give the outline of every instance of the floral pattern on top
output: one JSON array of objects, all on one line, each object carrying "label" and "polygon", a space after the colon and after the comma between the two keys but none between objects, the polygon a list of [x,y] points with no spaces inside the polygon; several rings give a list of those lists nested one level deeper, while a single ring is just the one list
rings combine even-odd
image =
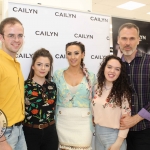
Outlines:
[{"label": "floral pattern on top", "polygon": [[116,102],[114,101],[115,97],[113,97],[109,99],[107,97],[106,102],[103,106],[103,108],[109,107],[113,108],[120,107],[122,110],[123,108],[125,112],[129,112],[130,114],[131,110],[130,107],[127,107],[126,102],[128,103],[126,99],[124,98],[123,97],[122,104],[121,106],[116,105]]},{"label": "floral pattern on top", "polygon": [[[122,109],[124,109],[124,111],[130,113],[131,112],[131,108],[126,106],[130,106],[127,104],[127,105],[125,104],[129,102],[125,99],[127,98],[122,98],[122,105],[120,106],[117,105],[115,101],[115,96],[111,97],[113,98],[108,98],[106,99],[104,104],[102,105],[104,109],[105,108],[109,107],[113,108],[120,107]],[[96,104],[94,100],[95,99],[97,99],[98,95],[98,91],[96,88],[95,93],[95,94],[92,101],[92,105],[95,106]]]},{"label": "floral pattern on top", "polygon": [[[109,107],[114,108],[118,107],[114,101],[114,97],[110,98],[108,98],[107,97],[106,102],[103,106],[103,108]],[[121,106],[120,107],[121,109]]]},{"label": "floral pattern on top", "polygon": [[25,118],[24,122],[30,124],[41,124],[50,122],[54,120],[54,109],[56,101],[56,97],[57,91],[56,86],[54,82],[51,82],[46,80],[43,84],[42,86],[32,80],[29,79],[25,81],[25,86],[24,84],[25,92]]},{"label": "floral pattern on top", "polygon": [[[85,76],[83,78],[80,84],[78,85],[77,92],[74,94],[70,91],[64,78],[64,70],[68,69],[66,68],[67,69],[62,69],[55,71],[53,79],[57,86],[58,93],[57,100],[57,106],[65,107],[69,108],[73,107],[88,108],[90,107],[91,101],[89,98],[90,97],[90,93],[88,83]],[[96,85],[96,79],[94,74],[90,72],[89,73],[89,79],[91,83],[92,88],[93,90],[95,83]]]}]

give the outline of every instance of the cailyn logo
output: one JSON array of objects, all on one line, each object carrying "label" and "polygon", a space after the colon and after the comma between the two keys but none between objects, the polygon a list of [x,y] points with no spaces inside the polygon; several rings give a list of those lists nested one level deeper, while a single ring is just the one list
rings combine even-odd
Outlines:
[{"label": "cailyn logo", "polygon": [[55,12],[55,16],[62,17],[72,18],[76,18],[76,14],[65,13],[59,12]]},{"label": "cailyn logo", "polygon": [[32,58],[33,54],[23,53],[19,53],[21,54],[18,54],[17,53],[16,58]]},{"label": "cailyn logo", "polygon": [[81,34],[75,33],[74,36],[76,38],[80,38],[89,39],[93,39],[93,35]]},{"label": "cailyn logo", "polygon": [[44,36],[58,36],[58,32],[54,32],[46,31],[35,31],[36,36],[37,35]]},{"label": "cailyn logo", "polygon": [[57,54],[56,53],[55,58],[60,59],[65,59],[66,58],[65,54]]},{"label": "cailyn logo", "polygon": [[140,41],[146,40],[146,35],[140,35]]},{"label": "cailyn logo", "polygon": [[91,55],[91,59],[102,59],[106,57],[105,55]]},{"label": "cailyn logo", "polygon": [[38,10],[34,9],[27,8],[23,8],[13,7],[13,11],[16,12],[27,13],[34,14],[38,14]]},{"label": "cailyn logo", "polygon": [[108,19],[104,18],[96,17],[91,17],[89,18],[93,21],[106,22],[108,22]]}]

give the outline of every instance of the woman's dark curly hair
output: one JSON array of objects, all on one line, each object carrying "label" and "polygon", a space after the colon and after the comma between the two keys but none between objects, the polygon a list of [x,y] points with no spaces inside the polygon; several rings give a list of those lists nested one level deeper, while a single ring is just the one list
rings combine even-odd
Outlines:
[{"label": "woman's dark curly hair", "polygon": [[127,99],[129,102],[130,104],[131,96],[131,89],[128,83],[126,69],[124,64],[120,58],[114,55],[110,55],[106,56],[103,60],[100,65],[101,65],[99,70],[97,74],[97,78],[98,82],[97,90],[99,94],[100,97],[102,94],[102,90],[105,83],[103,82],[105,82],[105,78],[104,71],[107,64],[109,60],[114,59],[118,61],[121,65],[121,71],[119,77],[114,81],[113,82],[113,86],[110,92],[110,93],[107,98],[110,99],[113,97],[114,101],[117,105],[117,106],[121,106],[122,102],[122,99],[123,97]]}]

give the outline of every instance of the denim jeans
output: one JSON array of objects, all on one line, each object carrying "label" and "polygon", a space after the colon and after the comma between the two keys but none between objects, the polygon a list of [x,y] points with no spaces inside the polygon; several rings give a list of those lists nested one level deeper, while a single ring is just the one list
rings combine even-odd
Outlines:
[{"label": "denim jeans", "polygon": [[[104,127],[97,125],[95,127],[95,150],[108,150],[108,149],[111,145],[115,143],[116,139],[117,139],[119,130],[117,129],[115,129]],[[124,140],[120,148],[120,150],[126,150],[126,140]]]},{"label": "denim jeans", "polygon": [[27,150],[26,142],[25,141],[24,134],[22,129],[22,125],[18,126],[16,126],[8,127],[6,130],[4,134],[6,139],[8,143],[12,148],[14,150]]},{"label": "denim jeans", "polygon": [[27,145],[28,150],[58,150],[58,138],[55,125],[54,123],[53,125],[51,125],[43,129],[34,128],[25,126],[23,128],[24,132]]}]

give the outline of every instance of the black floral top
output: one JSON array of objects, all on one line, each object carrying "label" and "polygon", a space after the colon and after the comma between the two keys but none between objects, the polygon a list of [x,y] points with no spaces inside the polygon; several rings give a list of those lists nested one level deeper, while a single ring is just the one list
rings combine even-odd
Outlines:
[{"label": "black floral top", "polygon": [[24,122],[30,124],[41,124],[50,122],[54,120],[54,109],[56,101],[56,95],[57,91],[56,86],[54,82],[47,81],[46,80],[42,86],[32,80],[28,79],[30,80],[26,80],[25,83],[24,88],[25,86],[25,109],[26,113]]}]

